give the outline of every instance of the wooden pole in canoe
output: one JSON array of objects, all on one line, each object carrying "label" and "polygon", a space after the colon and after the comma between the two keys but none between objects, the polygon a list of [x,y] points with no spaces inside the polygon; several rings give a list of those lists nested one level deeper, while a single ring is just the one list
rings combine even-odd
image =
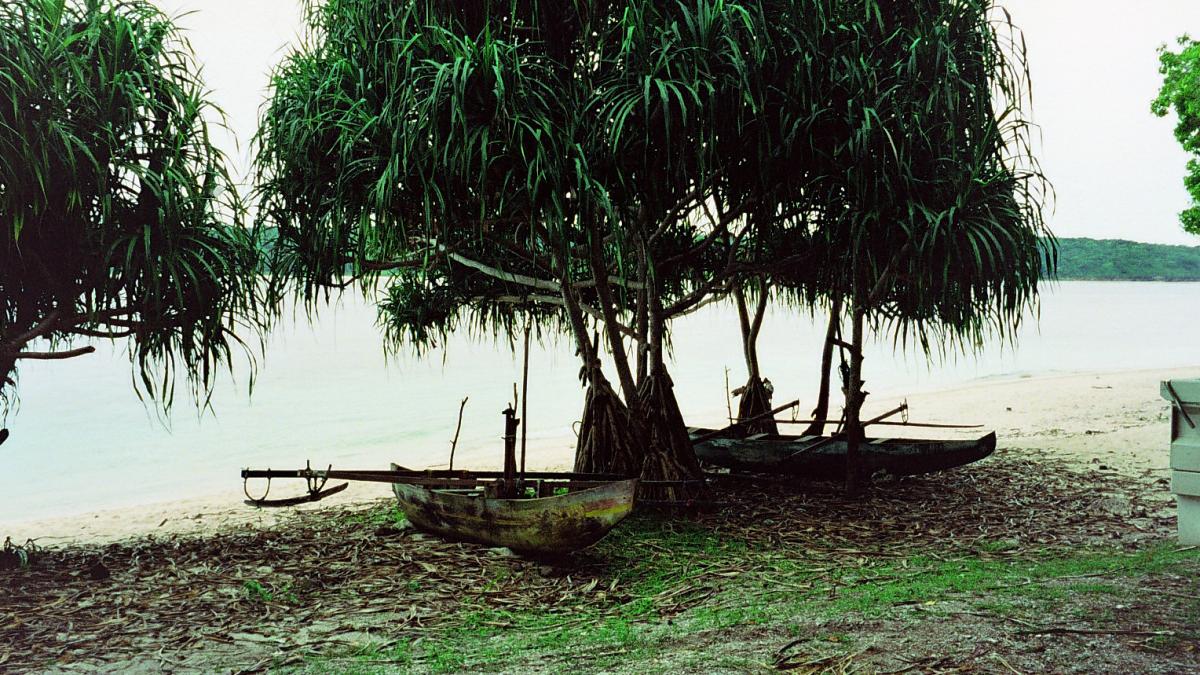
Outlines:
[{"label": "wooden pole in canoe", "polygon": [[524,357],[521,402],[521,448],[520,472],[523,477],[526,469],[527,436],[528,422],[527,413],[530,341],[531,327],[527,323],[524,339]]},{"label": "wooden pole in canoe", "polygon": [[516,413],[512,406],[508,406],[503,412],[505,419],[503,482],[501,498],[513,498],[516,484],[516,456],[515,451],[516,431],[519,421],[516,417]]}]

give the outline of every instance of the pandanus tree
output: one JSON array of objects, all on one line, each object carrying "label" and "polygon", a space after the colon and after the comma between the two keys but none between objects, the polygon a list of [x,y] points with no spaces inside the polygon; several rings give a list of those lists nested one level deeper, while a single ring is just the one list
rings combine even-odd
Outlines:
[{"label": "pandanus tree", "polygon": [[[670,3],[635,0],[562,3],[332,0],[310,10],[310,38],[277,72],[257,143],[262,223],[278,229],[271,260],[276,291],[301,295],[311,307],[332,286],[389,287],[381,319],[393,334],[425,341],[464,317],[503,332],[517,319],[569,331],[577,346],[587,389],[576,468],[672,479],[698,471],[673,393],[664,353],[673,319],[729,292],[759,304],[746,309],[748,384],[762,386],[752,348],[762,304],[779,283],[796,297],[854,298],[864,279],[880,278],[855,306],[889,315],[902,277],[912,297],[941,300],[909,277],[934,274],[925,265],[999,236],[991,220],[1017,213],[1014,229],[1031,222],[1017,194],[1026,178],[990,161],[1012,143],[986,92],[1012,79],[980,2],[848,3],[833,0]],[[999,254],[977,264],[978,275],[939,283],[955,288],[1009,289],[993,278]],[[615,387],[600,367],[602,350],[612,355]],[[902,325],[930,326],[922,314],[906,315]],[[1023,301],[1034,282],[1023,277],[1014,293]],[[946,237],[946,229],[968,233],[969,243]],[[1000,195],[986,205],[977,194]]]},{"label": "pandanus tree", "polygon": [[[862,391],[862,346],[866,327],[894,334],[898,344],[911,338],[928,352],[953,343],[975,346],[988,331],[1007,335],[1036,300],[1040,275],[1054,267],[1054,246],[1041,214],[1047,186],[1032,155],[1024,113],[1029,101],[1024,57],[1006,16],[989,1],[930,1],[914,3],[865,2],[867,12],[843,4],[817,49],[831,65],[821,86],[831,104],[817,112],[814,158],[804,190],[812,207],[805,226],[764,238],[773,250],[765,256],[777,294],[811,303],[822,297],[830,309],[830,321],[822,356],[822,384],[810,433],[821,433],[828,410],[829,376],[835,343],[850,353],[843,375],[846,421],[853,451],[862,435],[859,416],[866,393]],[[849,314],[850,334],[843,340],[839,330],[843,309]],[[851,461],[850,485],[857,475]]]},{"label": "pandanus tree", "polygon": [[85,340],[128,338],[139,390],[170,406],[176,373],[184,375],[193,393],[205,402],[218,369],[244,344],[238,336],[259,326],[255,293],[255,251],[248,233],[238,225],[243,211],[221,153],[210,141],[208,122],[221,114],[207,101],[190,48],[169,19],[147,1],[33,0],[0,5],[0,387],[6,404],[13,398],[18,363],[31,359],[67,359],[95,351]]},{"label": "pandanus tree", "polygon": [[[698,472],[663,357],[671,320],[728,290],[739,264],[736,252],[753,231],[752,209],[781,212],[761,202],[775,194],[766,174],[754,172],[756,153],[778,153],[779,124],[789,118],[763,107],[771,88],[794,84],[773,61],[786,51],[768,43],[771,16],[815,32],[802,3],[661,3],[648,1],[543,3],[332,0],[312,9],[310,38],[277,72],[257,143],[263,223],[278,230],[272,257],[277,289],[314,301],[328,289],[356,281],[366,288],[391,284],[382,319],[396,333],[418,338],[464,314],[503,330],[494,320],[514,316],[566,328],[575,339],[588,389],[576,465],[581,470],[642,474],[658,478],[683,478]],[[601,349],[612,354],[616,386],[610,384],[599,363]],[[773,93],[777,107],[796,95],[783,90]],[[444,310],[429,312],[432,297]]]},{"label": "pandanus tree", "polygon": [[860,415],[865,397],[862,375],[864,334],[868,327],[891,332],[899,340],[914,340],[927,353],[955,343],[971,348],[989,334],[1008,336],[1035,302],[1043,272],[1054,268],[1054,245],[1041,213],[1047,186],[1032,154],[1023,109],[1029,102],[1024,55],[1006,32],[1013,29],[988,0],[909,3],[866,23],[846,43],[847,55],[867,55],[876,62],[855,76],[839,79],[853,85],[845,97],[846,119],[857,121],[846,142],[829,150],[825,203],[836,206],[820,231],[830,255],[825,284],[832,296],[845,299],[850,326],[850,365],[845,388],[849,456],[847,482],[853,492],[857,475],[854,456],[862,436]]}]

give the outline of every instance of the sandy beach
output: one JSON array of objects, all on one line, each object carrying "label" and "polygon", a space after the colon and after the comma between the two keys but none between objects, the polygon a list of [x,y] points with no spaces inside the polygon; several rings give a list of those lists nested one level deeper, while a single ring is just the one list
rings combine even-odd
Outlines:
[{"label": "sandy beach", "polygon": [[[1162,379],[1200,377],[1200,367],[1173,369],[1078,373],[985,380],[956,388],[910,396],[906,399],[868,398],[867,413],[884,411],[907,399],[913,422],[979,422],[998,433],[998,447],[1057,457],[1079,466],[1102,467],[1132,476],[1166,475],[1168,464],[1169,405],[1159,397],[1159,384]],[[33,538],[39,546],[118,541],[142,536],[201,535],[237,529],[268,527],[291,517],[293,512],[387,499],[391,493],[387,485],[356,483],[348,490],[318,503],[287,509],[257,509],[244,505],[241,490],[231,490],[191,499],[94,512],[75,516],[0,524],[0,534],[20,543]],[[566,469],[572,464],[569,439],[547,442],[541,455],[551,469]],[[979,432],[879,427],[896,436],[944,436],[967,435]],[[275,484],[273,496],[298,493],[299,484]],[[690,420],[701,424],[719,424],[722,411],[713,411],[710,419]]]}]

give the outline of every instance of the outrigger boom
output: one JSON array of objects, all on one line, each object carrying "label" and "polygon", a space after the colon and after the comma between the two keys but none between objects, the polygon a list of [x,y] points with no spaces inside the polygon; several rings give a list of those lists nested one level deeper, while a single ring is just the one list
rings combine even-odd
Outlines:
[{"label": "outrigger boom", "polygon": [[[487,483],[499,483],[506,478],[504,471],[430,470],[397,469],[393,470],[357,470],[313,469],[309,466],[303,469],[289,470],[243,468],[241,472],[247,497],[246,504],[259,507],[282,507],[314,502],[346,489],[348,482],[327,489],[323,487],[330,480],[386,483],[390,484],[401,483],[444,489],[471,489]],[[541,493],[559,487],[567,487],[574,490],[596,487],[627,479],[629,477],[613,474],[526,471],[521,477],[521,482]],[[308,486],[308,494],[300,497],[280,499],[254,498],[249,495],[249,479],[267,479],[269,492],[271,479],[304,479]],[[651,488],[662,487],[677,487],[690,483],[703,484],[704,479],[684,481],[640,481],[639,487]]]}]

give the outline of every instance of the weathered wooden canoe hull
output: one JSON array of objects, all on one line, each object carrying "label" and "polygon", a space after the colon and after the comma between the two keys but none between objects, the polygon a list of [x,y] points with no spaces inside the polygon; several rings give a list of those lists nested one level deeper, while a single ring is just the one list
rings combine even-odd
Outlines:
[{"label": "weathered wooden canoe hull", "polygon": [[[714,438],[694,444],[696,455],[701,461],[731,469],[764,473],[781,473],[813,480],[839,480],[845,478],[847,443],[843,440],[836,440],[810,451],[804,449],[820,441],[821,437],[800,438],[783,436],[762,438]],[[996,435],[992,433],[977,440],[868,439],[860,448],[860,465],[862,474],[869,475],[882,471],[895,476],[928,474],[968,464],[987,457],[996,449]],[[697,437],[705,430],[694,430]]]},{"label": "weathered wooden canoe hull", "polygon": [[632,479],[555,496],[531,499],[499,499],[451,493],[419,485],[393,483],[393,490],[408,520],[419,530],[452,540],[473,542],[495,547],[506,547],[522,553],[539,554],[560,554],[575,551],[596,543],[632,512],[638,481]]}]

